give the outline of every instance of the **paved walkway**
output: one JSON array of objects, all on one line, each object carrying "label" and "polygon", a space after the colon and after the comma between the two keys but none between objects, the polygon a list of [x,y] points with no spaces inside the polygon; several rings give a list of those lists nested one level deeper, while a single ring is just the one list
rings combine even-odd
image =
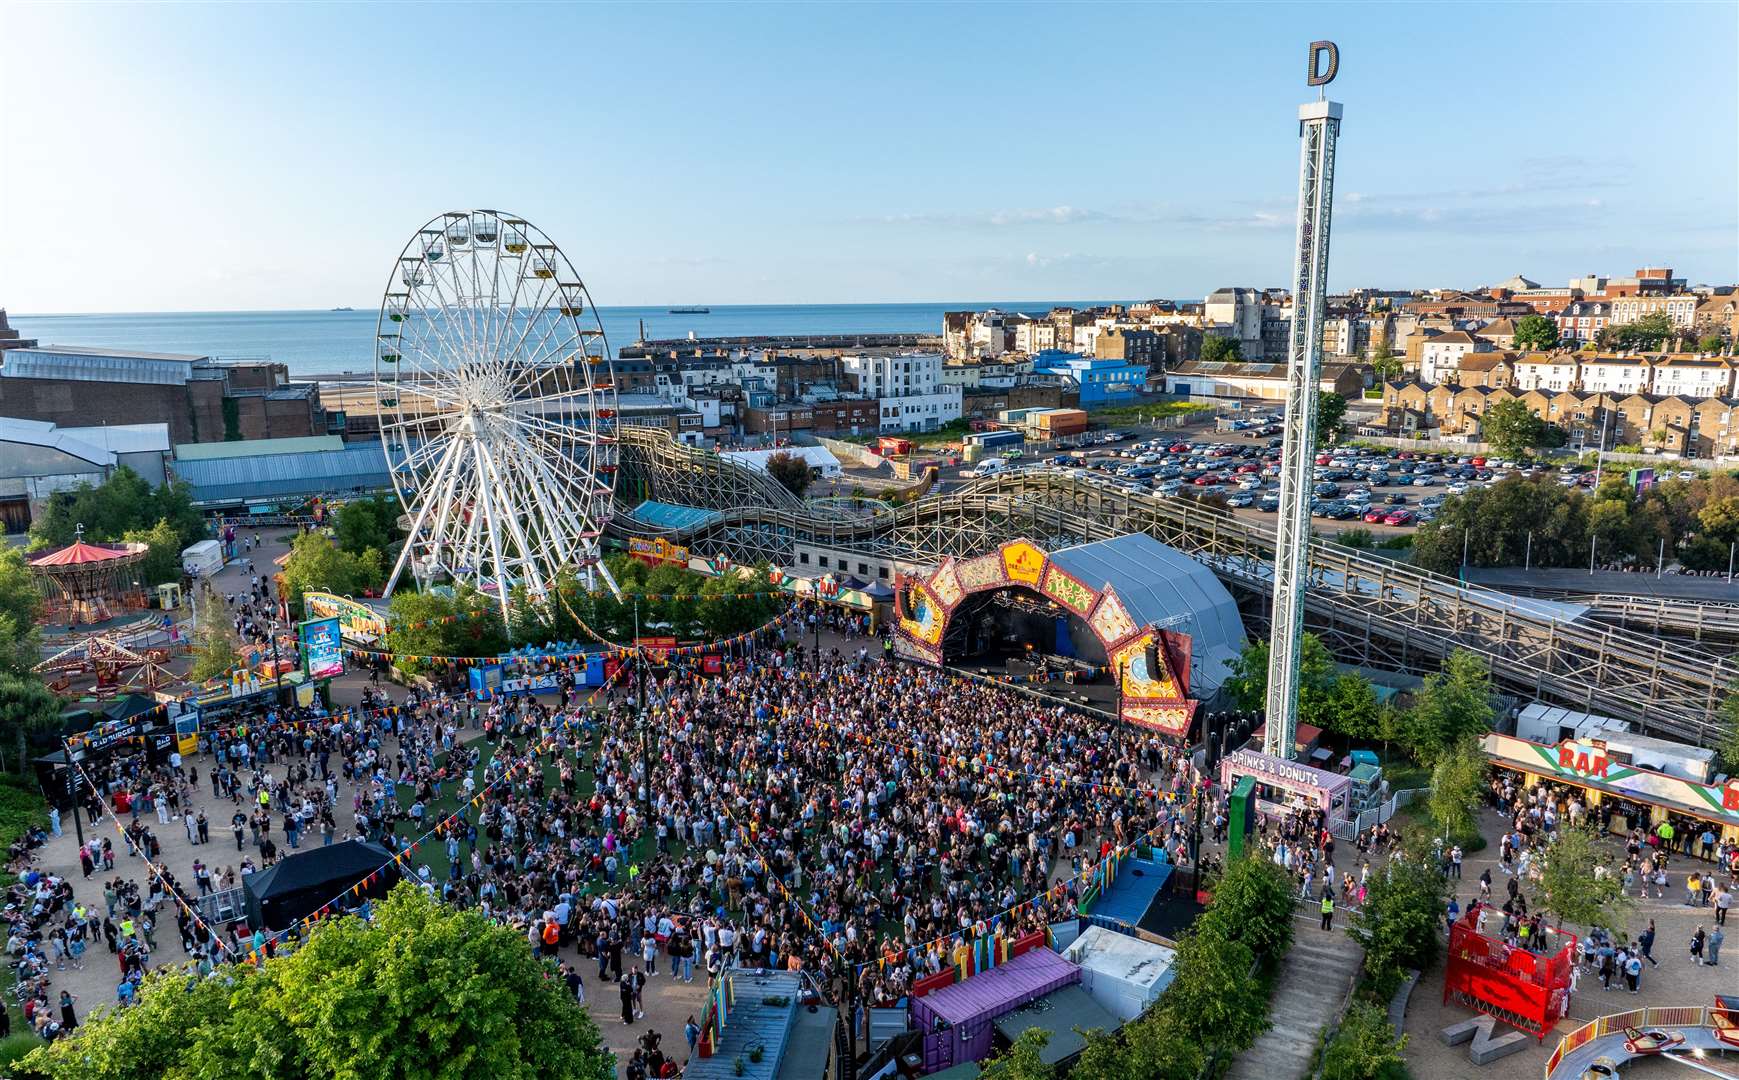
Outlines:
[{"label": "paved walkway", "polygon": [[1252,1047],[1233,1062],[1227,1080],[1301,1080],[1309,1075],[1319,1032],[1335,1019],[1363,963],[1363,949],[1344,931],[1345,913],[1340,913],[1334,931],[1322,932],[1319,921],[1301,915],[1294,943],[1285,959],[1272,994],[1271,1026]]},{"label": "paved walkway", "polygon": [[[1655,919],[1658,936],[1653,951],[1659,966],[1645,967],[1637,995],[1622,990],[1602,991],[1597,977],[1580,975],[1565,1019],[1541,1042],[1530,1041],[1526,1049],[1483,1068],[1472,1063],[1464,1047],[1445,1047],[1437,1036],[1442,1028],[1477,1015],[1461,1005],[1443,1003],[1443,964],[1423,974],[1410,999],[1404,1030],[1410,1039],[1404,1053],[1414,1076],[1434,1080],[1508,1080],[1515,1077],[1539,1077],[1558,1039],[1589,1019],[1646,1006],[1708,1006],[1716,993],[1739,994],[1737,938],[1730,940],[1718,967],[1695,965],[1689,957],[1688,942],[1696,927],[1714,928],[1714,908],[1691,908],[1682,903],[1684,877],[1689,870],[1708,865],[1681,855],[1672,858],[1667,898],[1637,901],[1625,928],[1633,938]],[[1494,896],[1501,896],[1508,880],[1498,868],[1498,838],[1506,822],[1495,811],[1485,810],[1481,817],[1482,832],[1490,842],[1485,850],[1467,857],[1456,897],[1463,908],[1478,895],[1478,876],[1487,866],[1493,869]],[[1732,920],[1726,930],[1739,935],[1739,920]],[[1538,899],[1534,889],[1525,887],[1531,901]],[[1663,1075],[1675,1072],[1667,1065],[1657,1069]]]}]

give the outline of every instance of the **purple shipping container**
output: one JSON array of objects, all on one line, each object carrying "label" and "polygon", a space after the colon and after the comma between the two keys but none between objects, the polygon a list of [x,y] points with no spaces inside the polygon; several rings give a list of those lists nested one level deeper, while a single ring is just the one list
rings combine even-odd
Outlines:
[{"label": "purple shipping container", "polygon": [[1080,968],[1042,945],[1012,960],[911,1002],[910,1010],[914,1029],[924,1033],[923,1066],[926,1075],[965,1061],[982,1061],[991,1051],[995,1020],[1050,992],[1080,982]]}]

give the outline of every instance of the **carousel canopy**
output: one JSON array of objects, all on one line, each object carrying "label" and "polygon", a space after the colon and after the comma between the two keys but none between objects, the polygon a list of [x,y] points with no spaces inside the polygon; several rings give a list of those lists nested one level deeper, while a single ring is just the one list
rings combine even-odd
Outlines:
[{"label": "carousel canopy", "polygon": [[29,560],[30,567],[51,570],[56,568],[86,566],[126,559],[144,555],[148,546],[140,543],[125,543],[113,546],[100,546],[79,540],[74,543],[44,556]]}]

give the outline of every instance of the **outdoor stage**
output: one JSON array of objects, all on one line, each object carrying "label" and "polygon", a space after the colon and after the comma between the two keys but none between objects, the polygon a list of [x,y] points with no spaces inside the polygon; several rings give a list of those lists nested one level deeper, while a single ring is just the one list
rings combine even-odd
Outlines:
[{"label": "outdoor stage", "polygon": [[1230,595],[1208,568],[1144,534],[1134,534],[1048,552],[1019,539],[973,559],[947,560],[928,574],[902,575],[896,585],[896,649],[909,659],[1009,682],[1075,705],[1113,710],[1125,720],[1181,737],[1188,734],[1198,702],[1216,694],[1245,642],[1242,621]]}]

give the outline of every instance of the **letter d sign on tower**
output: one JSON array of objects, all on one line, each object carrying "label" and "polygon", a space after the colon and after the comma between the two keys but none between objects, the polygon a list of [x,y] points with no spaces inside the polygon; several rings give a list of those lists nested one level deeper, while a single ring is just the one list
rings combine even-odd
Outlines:
[{"label": "letter d sign on tower", "polygon": [[[1317,402],[1321,365],[1321,338],[1325,310],[1335,152],[1343,107],[1322,99],[1319,90],[1319,100],[1299,107],[1301,158],[1293,288],[1294,308],[1289,344],[1287,393],[1273,580],[1272,625],[1266,703],[1265,753],[1285,760],[1294,757],[1304,603],[1309,572],[1310,510]],[[1307,85],[1323,87],[1338,74],[1338,49],[1332,42],[1318,41],[1309,45]]]}]

